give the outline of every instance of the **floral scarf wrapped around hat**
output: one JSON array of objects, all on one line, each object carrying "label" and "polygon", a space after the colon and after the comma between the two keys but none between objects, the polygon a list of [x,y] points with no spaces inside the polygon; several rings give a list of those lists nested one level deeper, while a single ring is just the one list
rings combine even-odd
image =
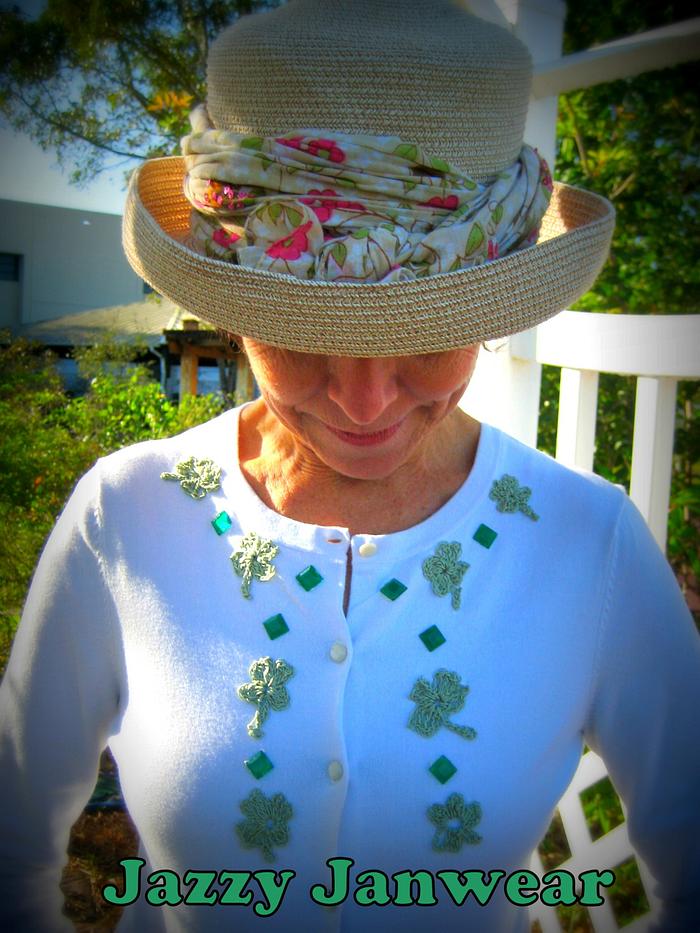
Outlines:
[{"label": "floral scarf wrapped around hat", "polygon": [[534,243],[551,195],[552,181],[546,164],[536,151],[525,145],[511,167],[486,183],[478,183],[461,174],[444,160],[426,154],[420,147],[391,136],[356,136],[303,129],[277,139],[248,136],[212,129],[202,105],[190,116],[194,132],[181,141],[186,166],[185,195],[193,206],[190,245],[207,256],[301,278],[340,282],[378,282],[401,281],[471,267]]}]

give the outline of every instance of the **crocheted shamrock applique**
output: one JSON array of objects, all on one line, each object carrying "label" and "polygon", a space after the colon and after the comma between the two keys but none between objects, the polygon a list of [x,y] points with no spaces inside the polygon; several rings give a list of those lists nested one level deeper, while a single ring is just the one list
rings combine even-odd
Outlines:
[{"label": "crocheted shamrock applique", "polygon": [[235,573],[242,578],[241,591],[244,598],[251,599],[250,588],[253,578],[263,582],[268,581],[274,577],[276,572],[273,561],[279,552],[279,547],[270,540],[259,537],[256,532],[250,532],[243,537],[238,549],[232,553],[230,557]]},{"label": "crocheted shamrock applique", "polygon": [[289,841],[289,830],[287,825],[293,814],[292,806],[283,794],[277,793],[268,798],[259,789],[255,789],[239,805],[245,819],[236,825],[237,834],[242,845],[246,848],[260,848],[266,861],[272,861],[276,857],[272,846],[285,846]]},{"label": "crocheted shamrock applique", "polygon": [[482,838],[473,828],[479,823],[482,815],[481,806],[476,802],[466,803],[461,793],[453,793],[447,799],[444,805],[440,804],[434,804],[428,808],[427,815],[436,828],[431,847],[437,851],[456,853],[466,844],[478,844]]},{"label": "crocheted shamrock applique", "polygon": [[451,722],[449,717],[463,709],[469,688],[461,684],[459,673],[440,669],[434,675],[431,683],[421,677],[416,681],[409,695],[409,699],[413,700],[416,704],[407,726],[423,737],[432,737],[443,727],[466,739],[475,739],[477,733],[472,727],[460,725]]},{"label": "crocheted shamrock applique", "polygon": [[253,662],[248,670],[251,681],[238,687],[237,693],[241,699],[251,703],[257,707],[256,713],[247,727],[248,734],[253,738],[260,738],[264,734],[261,727],[271,711],[279,711],[288,707],[290,702],[289,694],[285,685],[294,673],[294,668],[283,659],[274,660],[269,656]]},{"label": "crocheted shamrock applique", "polygon": [[508,513],[514,513],[519,511],[532,520],[537,521],[539,517],[527,503],[532,491],[529,487],[521,486],[516,478],[508,474],[504,474],[500,480],[494,481],[489,496],[492,500],[496,501],[498,511]]},{"label": "crocheted shamrock applique", "polygon": [[459,560],[462,548],[460,542],[440,542],[437,546],[435,555],[424,560],[422,564],[423,575],[431,582],[432,591],[439,596],[451,595],[451,607],[456,610],[460,608],[461,596],[461,582],[464,575],[469,568],[469,564]]},{"label": "crocheted shamrock applique", "polygon": [[212,492],[219,488],[220,484],[221,469],[209,458],[200,459],[191,457],[177,463],[173,473],[165,472],[160,473],[160,479],[178,481],[185,492],[194,499],[204,498],[208,492]]}]

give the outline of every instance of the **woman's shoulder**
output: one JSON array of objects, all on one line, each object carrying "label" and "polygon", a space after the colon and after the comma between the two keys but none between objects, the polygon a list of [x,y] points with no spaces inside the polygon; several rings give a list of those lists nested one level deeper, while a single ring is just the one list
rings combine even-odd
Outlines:
[{"label": "woman's shoulder", "polygon": [[559,516],[574,526],[578,521],[589,528],[593,521],[615,522],[625,504],[629,501],[625,489],[590,471],[562,464],[549,454],[531,447],[494,427],[486,427],[494,435],[490,440],[497,449],[495,476],[489,497],[503,498],[507,493],[524,498],[523,488],[529,492],[529,499],[541,512]]},{"label": "woman's shoulder", "polygon": [[153,476],[160,478],[160,473],[177,471],[178,464],[188,460],[219,463],[225,458],[229,460],[236,455],[235,443],[237,419],[237,408],[225,412],[215,418],[173,436],[140,442],[123,448],[100,459],[96,465],[102,482],[114,487],[131,486]]},{"label": "woman's shoulder", "polygon": [[82,512],[86,510],[100,513],[107,509],[112,514],[130,514],[136,510],[141,517],[150,514],[159,507],[166,489],[171,483],[162,480],[171,480],[173,485],[180,484],[185,491],[189,488],[196,494],[206,486],[218,481],[218,476],[235,462],[236,452],[237,409],[225,412],[217,417],[171,437],[145,441],[130,445],[103,457],[80,479],[66,508]]}]

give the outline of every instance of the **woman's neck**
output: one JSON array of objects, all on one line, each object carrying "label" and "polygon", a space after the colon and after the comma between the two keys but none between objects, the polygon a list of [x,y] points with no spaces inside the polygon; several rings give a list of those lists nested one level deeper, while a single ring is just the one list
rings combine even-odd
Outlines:
[{"label": "woman's neck", "polygon": [[338,473],[317,458],[311,450],[298,442],[260,400],[242,410],[239,422],[239,460],[242,473],[261,500],[271,509],[294,520],[315,525],[347,528],[351,533],[386,534],[412,527],[433,514],[455,494],[470,473],[478,445],[480,424],[457,408],[435,429],[420,455],[382,479],[357,479]]}]

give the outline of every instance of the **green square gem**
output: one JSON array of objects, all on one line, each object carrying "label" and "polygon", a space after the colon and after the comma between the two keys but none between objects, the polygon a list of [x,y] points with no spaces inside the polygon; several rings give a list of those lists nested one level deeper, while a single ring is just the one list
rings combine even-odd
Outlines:
[{"label": "green square gem", "polygon": [[430,772],[441,784],[445,784],[458,770],[451,761],[446,756],[442,755],[428,768]]},{"label": "green square gem", "polygon": [[249,759],[245,760],[245,764],[254,777],[259,780],[272,770],[274,766],[263,750],[257,752]]},{"label": "green square gem", "polygon": [[309,565],[308,567],[295,576],[297,580],[304,590],[308,592],[322,582],[323,578],[313,565]]},{"label": "green square gem", "polygon": [[384,596],[393,601],[402,595],[407,589],[406,585],[394,578],[380,588],[380,591]]},{"label": "green square gem", "polygon": [[263,624],[271,641],[288,632],[289,628],[282,614],[278,613],[264,621]]},{"label": "green square gem", "polygon": [[428,650],[432,652],[446,641],[444,636],[436,625],[432,625],[427,629],[422,632],[419,636]]},{"label": "green square gem", "polygon": [[211,523],[218,536],[222,535],[232,527],[232,520],[226,511],[221,511]]},{"label": "green square gem", "polygon": [[480,524],[473,536],[473,539],[486,548],[489,549],[497,537],[497,533],[485,524]]}]

